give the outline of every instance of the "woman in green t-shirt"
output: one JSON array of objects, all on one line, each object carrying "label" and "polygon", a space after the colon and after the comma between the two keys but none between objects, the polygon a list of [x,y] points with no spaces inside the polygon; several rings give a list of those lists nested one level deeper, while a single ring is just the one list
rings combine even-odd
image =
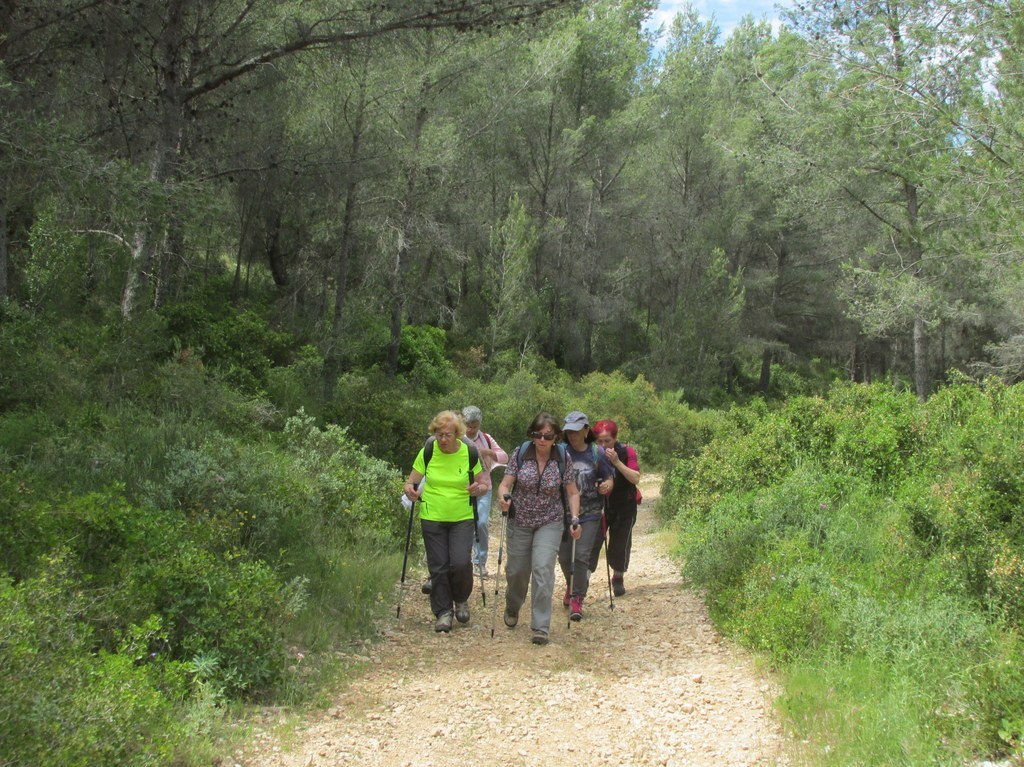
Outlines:
[{"label": "woman in green t-shirt", "polygon": [[429,463],[425,460],[424,449],[419,450],[404,488],[405,494],[414,501],[420,500],[419,514],[429,573],[432,585],[430,596],[431,608],[436,618],[435,631],[448,632],[452,627],[453,617],[461,623],[469,622],[468,600],[473,588],[473,573],[471,556],[475,527],[472,497],[490,493],[490,478],[478,459],[472,468],[473,482],[469,483],[470,461],[469,446],[462,440],[467,430],[461,416],[453,411],[442,411],[433,418],[428,430],[434,442]]}]

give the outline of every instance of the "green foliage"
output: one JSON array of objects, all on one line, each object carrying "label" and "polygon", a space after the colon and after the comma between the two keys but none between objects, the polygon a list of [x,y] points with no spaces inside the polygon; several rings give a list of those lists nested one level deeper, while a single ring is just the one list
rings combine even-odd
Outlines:
[{"label": "green foliage", "polygon": [[63,313],[77,309],[85,296],[85,276],[88,272],[89,253],[84,236],[69,231],[54,201],[50,200],[40,209],[31,229],[29,240],[29,256],[21,268],[25,293],[31,304]]},{"label": "green foliage", "polygon": [[[1024,538],[1021,527],[1020,447],[1024,442],[1021,414],[1024,389],[993,384],[982,387],[961,384],[947,388],[922,406],[914,397],[877,386],[835,386],[829,398],[795,398],[774,409],[760,403],[728,413],[729,425],[696,457],[676,462],[667,475],[663,503],[672,505],[687,577],[706,592],[713,616],[726,631],[768,656],[788,678],[782,707],[816,752],[811,759],[824,764],[875,764],[960,763],[974,754],[1019,749],[1021,676],[1005,662],[1020,653]],[[852,712],[846,731],[838,727],[835,712]]]},{"label": "green foliage", "polygon": [[308,343],[299,349],[293,361],[285,366],[275,366],[268,371],[266,385],[267,398],[277,409],[287,415],[295,414],[300,409],[320,416],[323,410],[323,377],[324,359],[320,351]]},{"label": "green foliage", "polygon": [[52,326],[10,301],[0,301],[0,359],[4,360],[0,368],[0,413],[19,406],[31,408],[47,402],[65,386],[73,390],[72,378],[74,371],[63,364]]},{"label": "green foliage", "polygon": [[266,563],[247,559],[240,554],[221,555],[186,544],[169,557],[163,551],[161,559],[135,569],[139,592],[152,595],[167,624],[165,640],[172,659],[194,662],[203,658],[204,670],[201,679],[232,696],[262,694],[281,681],[287,660],[284,639],[287,623],[304,604],[304,583],[299,579],[285,585]]},{"label": "green foliage", "polygon": [[849,384],[832,388],[830,399],[835,418],[831,459],[837,470],[881,482],[897,482],[905,477],[921,446],[920,433],[923,427],[911,393],[894,391],[890,388],[880,384],[868,387]]},{"label": "green foliage", "polygon": [[291,334],[272,329],[266,319],[251,308],[237,308],[226,302],[223,293],[214,281],[191,302],[176,304],[168,307],[161,313],[167,318],[168,330],[176,345],[187,355],[196,355],[231,383],[246,391],[257,391],[266,385],[267,376],[272,366],[286,362],[293,343]]},{"label": "green foliage", "polygon": [[488,275],[493,294],[492,305],[487,327],[488,347],[491,354],[501,349],[527,347],[536,328],[536,317],[539,309],[536,298],[528,291],[528,279],[529,265],[538,243],[538,231],[520,197],[516,193],[509,201],[507,215],[492,228],[490,239],[492,273]]},{"label": "green foliage", "polygon": [[399,350],[398,369],[416,389],[429,394],[437,394],[449,390],[455,376],[454,368],[446,357],[446,332],[438,327],[423,325],[407,325],[403,327]]},{"label": "green foliage", "polygon": [[322,429],[316,427],[313,419],[301,412],[286,423],[284,436],[302,471],[316,482],[314,494],[306,499],[306,505],[318,509],[322,520],[320,524],[302,526],[312,546],[317,540],[336,539],[336,547],[357,550],[385,550],[401,538],[404,531],[402,507],[395,501],[401,490],[400,474],[388,464],[365,453],[362,447],[349,437],[346,430],[335,425],[329,425]]},{"label": "green foliage", "polygon": [[[222,705],[231,699],[306,698],[328,677],[336,645],[370,632],[397,574],[405,517],[398,502],[400,475],[333,424],[322,428],[301,411],[289,421],[258,395],[242,392],[224,375],[183,350],[162,360],[155,338],[101,329],[90,336],[78,327],[37,323],[26,316],[1,326],[14,332],[4,338],[5,350],[21,356],[15,374],[28,381],[38,369],[40,390],[25,395],[12,379],[9,391],[14,399],[0,416],[0,568],[19,606],[5,611],[11,620],[37,620],[68,640],[50,666],[19,667],[10,672],[11,705],[18,708],[31,691],[29,679],[55,680],[52,700],[21,706],[18,720],[23,745],[2,744],[12,754],[30,754],[54,734],[45,712],[64,709],[67,747],[51,759],[26,756],[26,764],[167,764],[183,749],[198,756]],[[90,726],[75,719],[88,701],[103,707],[116,722]],[[53,576],[58,561],[61,585],[50,599],[21,597]],[[296,667],[295,643],[321,651],[323,660]],[[139,368],[122,376],[126,363],[108,347],[96,354],[105,339],[112,339]],[[105,726],[117,729],[107,751],[90,742]],[[304,355],[309,369],[318,367],[318,354]],[[325,675],[312,677],[302,670],[315,667]],[[52,617],[66,609],[67,621]],[[63,379],[72,370],[81,380]],[[313,388],[311,372],[302,385]]]},{"label": "green foliage", "polygon": [[366,446],[369,452],[397,466],[410,466],[415,450],[423,444],[430,419],[438,410],[443,409],[442,400],[417,391],[403,379],[390,379],[377,367],[366,372],[345,374],[339,379],[326,420],[343,426],[355,441]]},{"label": "green foliage", "polygon": [[175,707],[151,677],[150,668],[129,655],[93,651],[93,635],[83,617],[88,611],[88,596],[79,591],[64,556],[41,563],[39,575],[17,583],[0,577],[0,682],[5,692],[0,698],[0,716],[6,724],[0,731],[0,758],[6,764],[33,764],[42,767],[89,766],[99,764],[168,765],[187,735],[175,718]]}]

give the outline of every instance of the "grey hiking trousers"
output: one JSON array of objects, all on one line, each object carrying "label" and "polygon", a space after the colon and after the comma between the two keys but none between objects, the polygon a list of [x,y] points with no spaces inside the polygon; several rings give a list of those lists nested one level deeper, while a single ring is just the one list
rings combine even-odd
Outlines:
[{"label": "grey hiking trousers", "polygon": [[531,628],[549,633],[550,628],[554,587],[556,559],[563,532],[563,524],[560,519],[536,529],[520,527],[510,520],[507,530],[508,561],[507,570],[506,606],[508,610],[518,615],[529,590],[531,594]]}]

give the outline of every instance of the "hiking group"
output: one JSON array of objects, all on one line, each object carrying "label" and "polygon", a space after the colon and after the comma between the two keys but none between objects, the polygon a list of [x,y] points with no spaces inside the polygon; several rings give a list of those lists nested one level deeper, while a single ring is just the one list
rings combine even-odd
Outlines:
[{"label": "hiking group", "polygon": [[488,576],[489,524],[492,491],[491,470],[502,465],[506,470],[497,492],[502,516],[493,607],[495,612],[503,555],[507,552],[503,621],[510,630],[518,625],[520,611],[528,595],[531,601],[531,641],[541,646],[549,641],[556,563],[566,582],[562,603],[568,610],[570,622],[583,620],[583,604],[604,545],[610,598],[625,595],[624,575],[629,565],[632,529],[636,520],[640,473],[635,449],[619,442],[617,423],[605,419],[591,426],[586,415],[578,410],[568,414],[562,423],[548,412],[538,413],[526,429],[528,439],[509,454],[482,427],[482,412],[474,405],[459,412],[444,410],[431,420],[427,442],[417,455],[404,487],[403,503],[410,512],[401,582],[403,594],[415,504],[418,504],[428,575],[421,591],[429,595],[437,633],[451,631],[454,622],[467,623],[470,619],[468,601],[473,589],[474,573],[480,578],[482,600],[487,604],[482,581]]}]

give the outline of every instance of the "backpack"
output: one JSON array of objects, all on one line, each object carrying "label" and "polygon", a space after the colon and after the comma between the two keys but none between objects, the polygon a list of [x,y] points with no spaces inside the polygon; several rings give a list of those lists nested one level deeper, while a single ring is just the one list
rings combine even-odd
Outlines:
[{"label": "backpack", "polygon": [[[469,484],[472,484],[474,480],[474,473],[473,468],[479,460],[479,452],[476,446],[464,437],[460,440],[468,447],[468,460],[469,464],[468,475]],[[434,446],[436,442],[436,437],[432,436],[427,438],[423,448],[424,458],[424,479],[432,456]],[[477,508],[477,497],[470,495],[470,504],[473,511],[474,527],[476,539],[479,543],[479,524]]]},{"label": "backpack", "polygon": [[[635,449],[631,446],[625,445],[627,456],[627,458],[631,458],[636,465],[639,466],[638,459]],[[635,488],[635,492],[636,502],[638,505],[642,503],[642,494],[638,485]]]}]

